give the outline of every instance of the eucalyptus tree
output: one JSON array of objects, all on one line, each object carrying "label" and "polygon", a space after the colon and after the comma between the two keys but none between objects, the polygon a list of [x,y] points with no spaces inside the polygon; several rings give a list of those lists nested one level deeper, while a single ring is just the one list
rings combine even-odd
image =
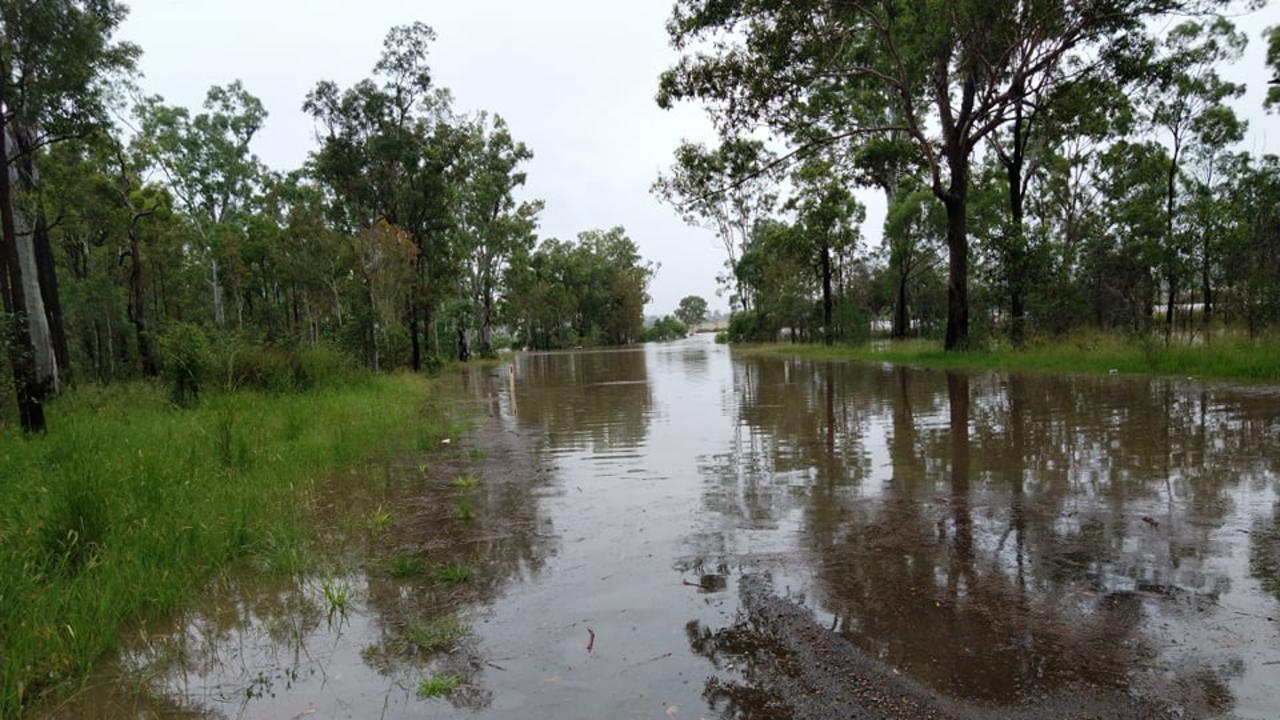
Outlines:
[{"label": "eucalyptus tree", "polygon": [[694,295],[683,297],[673,315],[691,329],[707,320],[708,304],[704,298]]},{"label": "eucalyptus tree", "polygon": [[[785,141],[800,139],[790,156],[803,157],[815,149],[865,135],[899,135],[913,140],[933,191],[947,209],[949,266],[946,348],[953,349],[967,344],[969,253],[967,210],[971,153],[977,145],[1006,123],[1039,91],[1084,73],[1142,32],[1154,16],[1212,8],[1223,3],[1206,0],[1124,0],[1103,3],[1077,2],[992,3],[987,0],[887,0],[849,3],[830,0],[679,0],[668,26],[673,43],[685,56],[662,76],[658,100],[663,107],[687,98],[706,102],[721,133],[732,137],[769,127]],[[874,106],[892,103],[889,113],[859,113],[849,109],[869,102]]]},{"label": "eucalyptus tree", "polygon": [[482,114],[465,129],[466,138],[460,161],[462,182],[457,194],[457,231],[461,249],[467,259],[470,293],[477,314],[480,355],[492,355],[492,329],[499,286],[508,263],[534,245],[537,216],[544,204],[540,201],[517,201],[515,194],[528,177],[520,168],[532,158],[532,153],[524,144],[513,139],[505,121]]},{"label": "eucalyptus tree", "polygon": [[841,175],[834,164],[825,160],[813,160],[799,168],[793,176],[794,195],[785,206],[795,212],[797,229],[809,246],[821,289],[823,343],[830,344],[835,340],[833,317],[834,302],[833,291],[833,255],[846,255],[854,253],[861,236],[861,224],[865,219],[865,209],[852,193],[850,181]]},{"label": "eucalyptus tree", "polygon": [[[1227,19],[1218,18],[1209,22],[1185,22],[1174,27],[1165,38],[1160,57],[1150,64],[1156,82],[1149,83],[1145,101],[1149,126],[1163,133],[1170,149],[1164,201],[1166,230],[1162,264],[1167,301],[1165,319],[1166,342],[1171,335],[1180,286],[1191,251],[1189,234],[1180,228],[1179,186],[1187,153],[1198,153],[1209,166],[1224,146],[1243,138],[1244,126],[1226,103],[1244,93],[1246,87],[1221,79],[1218,67],[1241,57],[1247,42],[1247,36],[1237,31]],[[1203,283],[1208,288],[1207,269]]]},{"label": "eucalyptus tree", "polygon": [[[204,111],[193,116],[187,108],[166,105],[158,95],[142,99],[135,111],[141,124],[135,140],[140,151],[147,154],[185,215],[189,218],[197,240],[190,248],[195,258],[205,265],[213,321],[220,326],[226,323],[226,286],[229,278],[235,291],[240,279],[233,274],[237,259],[232,257],[257,193],[261,190],[264,168],[249,146],[268,115],[260,100],[245,89],[239,80],[228,85],[210,87],[203,105]],[[243,298],[236,291],[237,310],[242,325]]]},{"label": "eucalyptus tree", "polygon": [[126,13],[125,5],[109,0],[7,0],[0,8],[0,252],[5,264],[4,282],[0,282],[6,312],[12,313],[9,347],[21,423],[27,431],[41,431],[45,424],[41,401],[59,386],[58,364],[67,369],[69,362],[53,257],[38,197],[38,155],[43,148],[88,132],[104,123],[110,77],[132,68],[137,48],[111,39]]},{"label": "eucalyptus tree", "polygon": [[913,283],[936,263],[944,243],[946,220],[943,208],[931,191],[922,187],[912,189],[908,185],[906,193],[901,190],[895,194],[895,201],[888,209],[884,234],[888,267],[893,283],[893,316],[891,326],[891,336],[900,339],[907,337],[911,327],[910,290]]},{"label": "eucalyptus tree", "polygon": [[726,256],[726,273],[718,278],[722,285],[733,285],[734,302],[745,312],[751,311],[752,299],[748,288],[737,282],[734,269],[758,222],[768,217],[777,206],[778,194],[772,178],[766,170],[778,160],[759,140],[730,139],[713,148],[698,143],[684,142],[675,151],[675,161],[668,174],[659,177],[651,189],[657,196],[674,207],[685,222],[712,230],[723,245]]},{"label": "eucalyptus tree", "polygon": [[[310,159],[310,170],[331,193],[331,220],[347,234],[366,233],[370,261],[378,257],[380,221],[405,230],[417,248],[416,285],[407,306],[414,369],[421,366],[420,319],[429,328],[432,302],[448,297],[442,287],[456,272],[460,258],[448,239],[456,223],[452,209],[456,202],[456,167],[464,141],[463,133],[453,129],[449,93],[434,86],[427,56],[436,33],[424,23],[393,27],[384,40],[383,52],[370,77],[344,90],[331,81],[322,81],[309,93],[303,107],[320,124],[319,146]],[[380,320],[372,313],[368,319],[367,340],[371,366],[379,365]],[[365,268],[367,302],[371,313],[376,293],[371,268]]]}]

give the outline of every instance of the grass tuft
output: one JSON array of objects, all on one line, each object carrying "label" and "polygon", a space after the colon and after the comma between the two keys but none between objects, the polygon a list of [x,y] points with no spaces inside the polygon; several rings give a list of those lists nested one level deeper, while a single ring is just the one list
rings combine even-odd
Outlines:
[{"label": "grass tuft", "polygon": [[419,557],[410,555],[400,555],[391,559],[388,570],[392,576],[398,578],[405,578],[419,575],[425,572],[427,568],[426,562]]},{"label": "grass tuft", "polygon": [[432,578],[438,582],[452,584],[459,584],[467,582],[473,577],[474,571],[471,567],[460,564],[447,564],[449,565],[438,566],[432,570]]},{"label": "grass tuft", "polygon": [[423,680],[418,687],[418,696],[425,699],[442,697],[450,694],[462,684],[462,678],[456,674],[446,673],[434,675]]},{"label": "grass tuft", "polygon": [[453,485],[456,489],[464,491],[469,491],[478,487],[480,482],[479,478],[473,475],[463,475],[454,478]]},{"label": "grass tuft", "polygon": [[459,620],[456,614],[451,614],[429,623],[424,623],[414,620],[406,626],[404,636],[406,641],[415,647],[420,653],[431,654],[452,650],[458,642],[472,633],[472,628]]}]

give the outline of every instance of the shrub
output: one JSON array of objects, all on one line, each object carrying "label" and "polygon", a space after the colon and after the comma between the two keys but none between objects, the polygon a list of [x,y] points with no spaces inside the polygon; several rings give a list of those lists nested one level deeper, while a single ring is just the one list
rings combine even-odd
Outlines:
[{"label": "shrub", "polygon": [[643,338],[643,342],[665,342],[684,338],[688,336],[688,329],[686,325],[674,316],[669,315],[659,319],[653,326],[645,331]]},{"label": "shrub", "polygon": [[206,369],[209,363],[209,351],[207,338],[199,327],[190,323],[179,323],[172,326],[160,339],[160,347],[164,376],[171,388],[171,400],[180,407],[193,407],[198,401]]}]

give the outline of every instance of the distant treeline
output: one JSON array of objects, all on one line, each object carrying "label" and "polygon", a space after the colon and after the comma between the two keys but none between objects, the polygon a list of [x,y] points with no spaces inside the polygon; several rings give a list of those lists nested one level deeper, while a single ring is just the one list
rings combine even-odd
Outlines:
[{"label": "distant treeline", "polygon": [[[668,29],[682,59],[660,78],[659,104],[695,101],[706,108],[720,135],[718,145],[684,144],[654,190],[692,223],[713,228],[724,243],[728,259],[722,281],[733,299],[732,340],[856,340],[877,326],[897,336],[943,337],[949,350],[1000,338],[1020,346],[1030,334],[1057,335],[1084,328],[1162,337],[1234,327],[1255,335],[1280,324],[1280,159],[1243,150],[1247,124],[1232,109],[1246,88],[1221,77],[1222,68],[1240,59],[1249,38],[1225,18],[1244,4],[1217,0],[1085,3],[996,3],[983,0],[782,3],[765,0],[678,0]],[[883,194],[889,209],[881,248],[867,248],[863,235],[864,209],[853,194],[858,188]],[[1267,30],[1269,74],[1268,110],[1280,107],[1280,27]]]},{"label": "distant treeline", "polygon": [[[427,59],[435,33],[421,22],[391,29],[371,76],[347,88],[321,81],[298,103],[315,118],[318,144],[303,167],[287,173],[265,168],[250,148],[268,113],[239,81],[211,88],[201,110],[176,107],[135,90],[137,47],[111,39],[127,10],[112,0],[15,0],[0,10],[0,91],[4,168],[0,190],[3,225],[4,362],[0,374],[16,388],[17,412],[25,428],[43,428],[43,403],[73,380],[105,381],[185,372],[204,349],[251,364],[259,353],[329,344],[373,369],[431,369],[445,360],[492,354],[503,343],[543,348],[632,342],[640,337],[651,269],[622,228],[583,232],[576,241],[536,240],[541,201],[517,200],[531,153],[496,115],[456,113],[448,91],[434,84]],[[11,415],[14,406],[0,401],[0,417]]]}]

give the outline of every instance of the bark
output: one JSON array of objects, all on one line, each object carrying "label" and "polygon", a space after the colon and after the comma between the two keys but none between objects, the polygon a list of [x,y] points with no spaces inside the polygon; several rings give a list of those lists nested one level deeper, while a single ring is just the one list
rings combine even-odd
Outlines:
[{"label": "bark", "polygon": [[948,300],[948,315],[944,348],[948,350],[964,349],[968,342],[968,309],[967,286],[968,266],[967,211],[964,193],[960,192],[958,199],[953,193],[944,199],[947,215],[947,241],[949,257]]},{"label": "bark", "polygon": [[[8,135],[5,118],[0,114],[0,216],[0,247],[8,277],[8,306],[12,312],[10,327],[10,358],[21,427],[28,433],[43,432],[46,427],[43,405],[43,395],[36,379],[34,356],[28,325],[28,310],[17,243],[17,234],[12,199],[11,167],[9,161]],[[8,68],[0,61],[0,108],[7,107]]]},{"label": "bark", "polygon": [[158,374],[158,367],[152,350],[149,330],[146,323],[145,302],[145,289],[139,237],[136,228],[132,222],[129,227],[130,257],[131,263],[129,281],[129,317],[134,326],[138,351],[144,375],[152,378]]},{"label": "bark", "polygon": [[824,238],[821,248],[821,260],[823,295],[823,339],[825,344],[830,345],[833,340],[833,326],[832,272],[829,242]]},{"label": "bark", "polygon": [[1024,342],[1025,308],[1025,272],[1024,221],[1025,189],[1023,183],[1023,174],[1025,165],[1021,120],[1014,127],[1014,148],[1006,163],[1006,168],[1009,187],[1010,227],[1006,261],[1008,265],[1006,270],[1010,305],[1010,338],[1015,346],[1022,346]]},{"label": "bark", "polygon": [[39,201],[38,186],[38,175],[35,163],[34,142],[29,131],[15,128],[14,141],[18,149],[23,155],[18,167],[18,177],[25,191],[33,199],[28,213],[33,219],[32,227],[33,233],[32,240],[38,284],[45,313],[54,358],[59,374],[57,385],[68,381],[70,369],[69,350],[65,329],[64,315],[60,300],[60,292],[43,204]]},{"label": "bark", "polygon": [[409,302],[408,314],[411,345],[411,369],[415,372],[421,371],[422,365],[421,351],[420,332],[418,320],[418,304],[412,297]]},{"label": "bark", "polygon": [[907,336],[909,324],[908,309],[908,275],[906,271],[900,270],[897,280],[897,289],[892,331],[892,337],[896,339],[903,339]]}]

